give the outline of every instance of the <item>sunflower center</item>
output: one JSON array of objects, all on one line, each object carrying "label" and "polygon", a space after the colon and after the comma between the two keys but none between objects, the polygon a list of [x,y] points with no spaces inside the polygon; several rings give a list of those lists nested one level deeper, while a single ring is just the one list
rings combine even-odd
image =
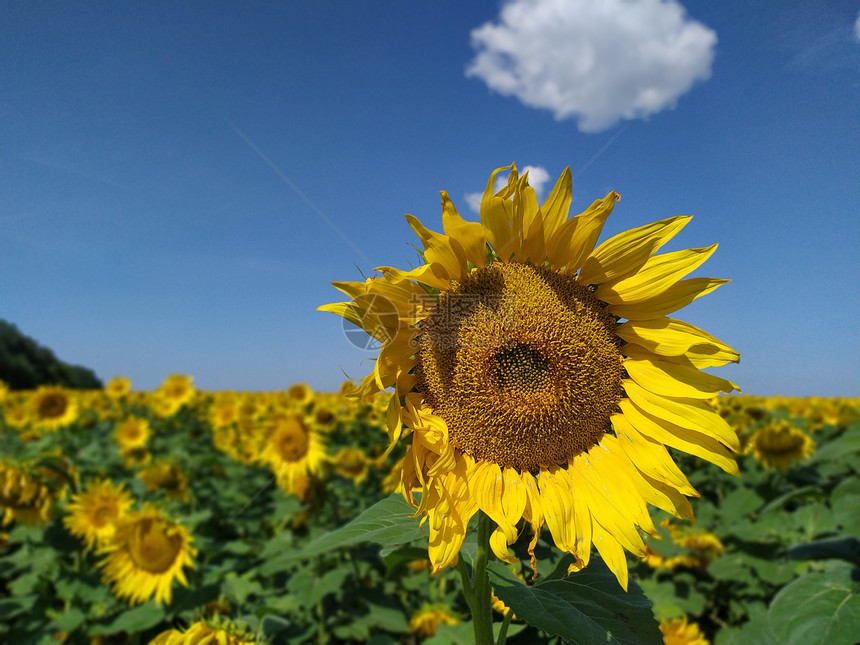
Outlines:
[{"label": "sunflower center", "polygon": [[282,422],[282,424],[278,429],[275,439],[275,446],[278,453],[283,460],[289,462],[301,461],[307,451],[309,440],[309,434],[301,421],[294,419],[289,419]]},{"label": "sunflower center", "polygon": [[566,275],[525,264],[494,262],[486,268],[474,271],[450,292],[440,294],[437,306],[421,324],[417,365],[418,387],[435,413],[447,422],[451,443],[475,458],[530,471],[565,462],[595,445],[605,433],[622,391],[622,358],[614,329],[616,322],[588,288]]},{"label": "sunflower center", "polygon": [[61,417],[65,413],[68,406],[68,400],[64,395],[58,394],[52,394],[43,397],[39,403],[39,414],[41,418],[46,419]]},{"label": "sunflower center", "polygon": [[155,574],[165,573],[174,565],[182,549],[182,539],[180,535],[170,535],[164,522],[149,518],[145,518],[138,521],[133,528],[128,546],[128,553],[133,562],[140,568]]}]

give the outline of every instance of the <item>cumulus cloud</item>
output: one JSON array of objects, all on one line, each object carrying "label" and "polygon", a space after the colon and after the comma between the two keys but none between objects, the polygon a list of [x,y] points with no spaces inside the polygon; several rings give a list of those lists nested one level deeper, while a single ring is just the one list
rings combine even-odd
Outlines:
[{"label": "cumulus cloud", "polygon": [[860,15],[859,13],[856,22],[855,20],[854,29],[854,35],[856,40],[860,41]]},{"label": "cumulus cloud", "polygon": [[609,128],[621,119],[644,118],[673,106],[697,81],[709,78],[717,39],[714,31],[687,16],[684,8],[675,0],[510,0],[502,6],[497,22],[487,22],[471,32],[472,47],[478,52],[466,69],[467,76],[480,78],[491,89],[501,94],[516,97],[527,106],[551,110],[557,119],[576,118],[581,132],[597,132]]},{"label": "cumulus cloud", "polygon": [[[528,172],[529,176],[528,183],[535,191],[538,200],[541,200],[544,195],[544,189],[550,176],[547,170],[541,166],[537,166],[527,165],[517,171],[522,175]],[[464,196],[466,202],[469,208],[476,213],[480,212],[480,205],[483,194],[483,190],[478,192],[468,193]],[[507,184],[509,173],[497,175],[494,184],[494,191],[497,192]]]}]

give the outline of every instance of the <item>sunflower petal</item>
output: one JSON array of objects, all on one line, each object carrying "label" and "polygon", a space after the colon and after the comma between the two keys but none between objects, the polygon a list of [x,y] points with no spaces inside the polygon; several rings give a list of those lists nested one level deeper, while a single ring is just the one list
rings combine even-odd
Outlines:
[{"label": "sunflower petal", "polygon": [[607,306],[607,311],[621,318],[632,320],[646,320],[660,317],[678,310],[686,306],[696,299],[713,291],[723,284],[731,281],[727,279],[703,278],[694,278],[680,281],[670,287],[662,293],[652,298],[638,302],[613,305]]},{"label": "sunflower petal", "polygon": [[586,210],[562,223],[549,238],[547,245],[547,254],[551,268],[557,269],[563,267],[568,273],[572,273],[581,267],[586,258],[591,254],[598,239],[604,223],[611,212],[619,198],[618,194],[612,191],[602,199],[594,201]]},{"label": "sunflower petal", "polygon": [[736,384],[718,377],[691,367],[658,360],[637,360],[628,358],[624,360],[624,367],[631,379],[644,388],[662,396],[707,399],[717,395],[721,392],[728,393],[738,389]]},{"label": "sunflower petal", "polygon": [[602,243],[586,259],[577,279],[582,284],[599,284],[615,278],[625,277],[639,270],[647,261],[655,251],[676,234],[691,220],[691,216],[678,216],[629,230],[619,234]]},{"label": "sunflower petal", "polygon": [[442,216],[443,229],[450,238],[458,240],[461,244],[464,250],[466,260],[480,268],[484,267],[486,263],[486,236],[483,227],[480,222],[471,222],[463,219],[457,211],[450,199],[447,192],[441,190]]},{"label": "sunflower petal", "polygon": [[635,302],[649,299],[662,293],[676,282],[694,270],[710,257],[718,245],[714,244],[708,247],[689,249],[653,256],[647,260],[640,270],[631,276],[605,282],[594,292],[597,298],[610,304],[619,304]]},{"label": "sunflower petal", "polygon": [[[624,340],[647,350],[657,357],[685,357],[691,360],[696,357],[702,367],[702,362],[709,362],[708,366],[740,361],[738,352],[723,342],[697,327],[682,321],[666,317],[647,320],[625,322],[615,328],[615,333]],[[625,346],[622,350],[625,354],[632,357]]]}]

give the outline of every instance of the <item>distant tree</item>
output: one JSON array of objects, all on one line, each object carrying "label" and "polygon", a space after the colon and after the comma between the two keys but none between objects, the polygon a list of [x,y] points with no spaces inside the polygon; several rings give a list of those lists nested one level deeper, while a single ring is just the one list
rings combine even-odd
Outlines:
[{"label": "distant tree", "polygon": [[34,340],[22,334],[13,324],[0,320],[0,380],[4,381],[12,390],[33,389],[45,384],[54,384],[76,389],[97,389],[103,387],[102,383],[93,371],[85,367],[68,364],[58,359],[50,349],[41,346]]}]

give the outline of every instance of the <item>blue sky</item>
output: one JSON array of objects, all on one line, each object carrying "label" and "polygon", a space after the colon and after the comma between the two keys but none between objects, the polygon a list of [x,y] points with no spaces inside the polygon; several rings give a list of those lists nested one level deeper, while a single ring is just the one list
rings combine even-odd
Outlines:
[{"label": "blue sky", "polygon": [[483,189],[491,169],[516,161],[549,189],[566,165],[574,173],[574,213],[614,189],[622,196],[604,230],[603,237],[668,216],[691,213],[695,218],[665,250],[721,244],[697,275],[732,278],[732,282],[677,313],[739,349],[742,363],[717,370],[750,394],[860,395],[860,50],[857,3],[581,2],[577,1],[439,2],[27,2],[0,1],[0,315],[68,361],[92,367],[102,379],[128,374],[137,389],[155,388],[170,372],[188,373],[204,389],[280,389],[302,380],[323,391],[368,371],[373,353],[354,347],[344,335],[340,319],[314,308],[341,299],[329,282],[369,276],[376,265],[406,266],[417,261],[404,213],[416,214],[429,228],[441,229],[439,190],[447,190],[463,215],[474,219],[468,196]]}]

